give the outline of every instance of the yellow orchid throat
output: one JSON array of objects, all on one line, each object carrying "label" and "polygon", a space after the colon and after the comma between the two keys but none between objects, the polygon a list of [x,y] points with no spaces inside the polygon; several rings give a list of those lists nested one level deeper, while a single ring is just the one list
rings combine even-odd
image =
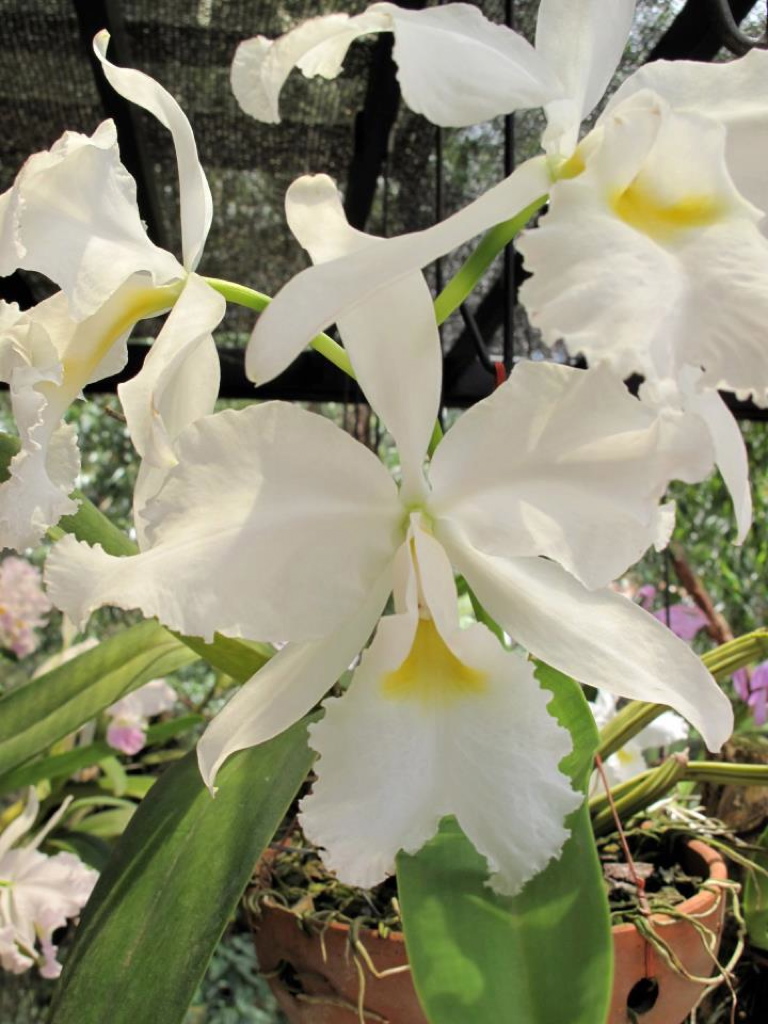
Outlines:
[{"label": "yellow orchid throat", "polygon": [[713,225],[727,213],[726,203],[712,195],[690,194],[672,203],[661,202],[651,192],[636,181],[624,190],[614,192],[610,198],[610,204],[614,212],[628,225],[658,241],[668,241],[685,231]]},{"label": "yellow orchid throat", "polygon": [[452,653],[443,640],[431,618],[420,618],[410,652],[399,668],[385,675],[382,684],[383,695],[391,699],[418,701],[424,704],[435,705],[482,694],[487,688],[487,673],[466,666]]},{"label": "yellow orchid throat", "polygon": [[75,387],[78,391],[87,384],[118,338],[133,327],[138,321],[161,313],[172,307],[181,293],[184,283],[180,280],[169,285],[140,287],[132,290],[124,295],[116,294],[93,317],[95,330],[84,335],[85,342],[71,347],[72,351],[65,352],[62,362],[64,387],[68,389]]}]

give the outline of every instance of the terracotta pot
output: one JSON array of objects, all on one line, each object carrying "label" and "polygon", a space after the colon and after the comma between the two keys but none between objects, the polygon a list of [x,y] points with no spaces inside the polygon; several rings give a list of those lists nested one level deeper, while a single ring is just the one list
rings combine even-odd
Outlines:
[{"label": "terracotta pot", "polygon": [[[358,968],[353,958],[348,926],[333,922],[323,929],[318,926],[301,927],[294,913],[268,901],[262,901],[262,912],[252,920],[259,964],[290,1024],[360,1024],[357,999],[361,999],[366,1024],[426,1024],[407,970],[377,979],[361,960]],[[631,1024],[630,1006],[642,1024],[681,1024],[700,996],[704,987],[677,974],[631,924],[614,926],[615,979],[608,1024]],[[655,930],[674,950],[689,973],[701,977],[711,976],[714,964],[693,924],[656,913],[652,919]],[[378,973],[408,964],[402,934],[383,939],[375,932],[361,928],[359,937]],[[718,947],[724,919],[726,901],[722,893],[704,889],[678,906],[681,912],[691,916],[717,935]],[[688,872],[720,882],[728,878],[722,855],[698,841],[689,842],[682,863]],[[361,973],[365,980],[361,996]]]}]

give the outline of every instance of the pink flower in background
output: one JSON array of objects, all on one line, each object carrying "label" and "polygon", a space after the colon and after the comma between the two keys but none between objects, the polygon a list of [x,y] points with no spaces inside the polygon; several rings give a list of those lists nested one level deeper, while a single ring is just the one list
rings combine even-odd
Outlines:
[{"label": "pink flower in background", "polygon": [[678,603],[665,608],[659,609],[653,613],[657,619],[666,625],[680,638],[686,641],[692,640],[701,629],[705,628],[709,621],[706,615],[697,606],[682,603]]},{"label": "pink flower in background", "polygon": [[49,857],[38,850],[39,845],[59,820],[66,807],[66,802],[31,842],[21,846],[18,842],[33,826],[39,807],[35,790],[30,788],[25,809],[0,835],[0,968],[17,975],[37,965],[42,978],[55,979],[61,973],[61,966],[56,959],[57,949],[52,940],[53,933],[78,914],[87,901],[98,877],[97,872],[83,864],[73,853],[61,852]]},{"label": "pink flower in background", "polygon": [[653,605],[658,593],[656,587],[651,584],[646,584],[637,589],[634,596],[638,603],[646,610],[651,612],[660,621],[667,626],[681,639],[688,641],[692,640],[701,629],[706,627],[709,621],[706,615],[695,605],[681,602],[653,611]]},{"label": "pink flower in background", "polygon": [[762,726],[768,721],[768,661],[765,661],[752,671],[751,676],[745,668],[740,669],[733,674],[732,679],[736,693],[750,707],[756,724]]},{"label": "pink flower in background", "polygon": [[134,755],[144,747],[146,742],[146,731],[149,719],[171,709],[176,701],[176,693],[162,678],[149,682],[121,699],[109,707],[106,712],[112,719],[107,730],[107,741],[110,746],[127,755]]},{"label": "pink flower in background", "polygon": [[19,658],[29,655],[40,645],[34,630],[47,624],[47,617],[53,607],[43,590],[40,571],[23,559],[10,555],[0,563],[0,647],[11,651]]},{"label": "pink flower in background", "polygon": [[748,701],[750,693],[750,683],[749,674],[746,668],[742,668],[733,673],[732,680],[737,695],[744,701]]}]

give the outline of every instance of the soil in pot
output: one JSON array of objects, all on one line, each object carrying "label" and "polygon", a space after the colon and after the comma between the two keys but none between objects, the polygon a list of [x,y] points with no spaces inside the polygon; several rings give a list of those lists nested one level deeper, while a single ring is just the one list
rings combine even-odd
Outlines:
[{"label": "soil in pot", "polygon": [[[291,1024],[427,1024],[412,986],[399,918],[394,879],[369,892],[344,886],[326,872],[315,851],[295,832],[261,862],[256,884],[247,897],[259,962],[282,1009]],[[643,835],[637,841],[637,871],[643,876],[654,917],[642,920],[640,932],[633,922],[640,913],[636,890],[610,842],[602,844],[609,896],[615,921],[616,972],[609,1024],[681,1024],[706,987],[684,975],[706,979],[713,973],[727,899],[716,883],[728,878],[721,854],[693,840],[682,851],[667,839]],[[667,946],[678,959],[678,969],[670,966]],[[700,888],[705,878],[714,883],[710,888]],[[663,906],[667,914],[657,913],[654,906]],[[654,866],[645,859],[653,852]]]}]

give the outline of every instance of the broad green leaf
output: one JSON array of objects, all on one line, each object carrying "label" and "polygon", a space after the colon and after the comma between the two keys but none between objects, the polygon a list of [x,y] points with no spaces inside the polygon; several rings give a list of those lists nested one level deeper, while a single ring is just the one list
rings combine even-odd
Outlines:
[{"label": "broad green leaf", "polygon": [[225,637],[220,634],[215,634],[212,644],[195,637],[179,637],[187,646],[207,662],[239,683],[244,683],[262,667],[274,655],[274,649],[268,644],[245,640]]},{"label": "broad green leaf", "polygon": [[0,699],[0,777],[18,767],[91,719],[118,699],[152,679],[166,675],[198,659],[195,654],[156,622],[148,620],[106,640],[94,648]]},{"label": "broad green leaf", "polygon": [[71,832],[93,836],[103,839],[113,839],[123,834],[132,818],[138,805],[130,804],[130,805],[87,815],[75,825],[71,825]]},{"label": "broad green leaf", "polygon": [[[415,986],[430,1024],[563,1024],[567,1015],[568,1024],[598,1024],[606,1018],[612,983],[612,944],[607,903],[586,804],[567,819],[572,832],[560,858],[531,880],[516,898],[499,897],[486,886],[487,866],[453,819],[443,819],[438,835],[414,856],[398,856],[398,882],[405,934]],[[579,686],[547,666],[539,665],[536,673],[543,686],[555,694],[549,709],[571,732],[575,749],[561,765],[581,790],[587,789],[598,732]]]},{"label": "broad green leaf", "polygon": [[[24,765],[0,777],[0,795],[47,779],[66,778],[83,769],[102,762],[114,755],[114,751],[105,740],[58,753]],[[178,735],[188,731],[204,720],[201,715],[187,715],[150,726],[147,732],[147,745],[164,743]],[[136,776],[129,775],[125,781],[124,795],[136,796]],[[140,795],[144,795],[150,786],[142,784]]]},{"label": "broad green leaf", "polygon": [[88,865],[101,872],[104,868],[112,853],[112,844],[98,837],[79,833],[69,833],[57,834],[55,838],[49,838],[46,842],[46,847],[56,851],[63,851],[75,854]]},{"label": "broad green leaf", "polygon": [[752,853],[751,858],[764,872],[754,870],[747,872],[742,907],[745,924],[751,944],[759,949],[768,951],[768,874],[764,873],[768,871],[768,829],[765,829],[757,843],[762,848],[762,852]]},{"label": "broad green leaf", "polygon": [[112,752],[100,760],[99,764],[108,784],[109,790],[117,797],[121,797],[125,794],[127,787],[127,775],[124,766]]},{"label": "broad green leaf", "polygon": [[213,799],[202,784],[194,751],[166,771],[140,805],[109,861],[85,910],[53,1001],[50,1024],[135,1024],[146,1021],[180,1024],[210,957],[264,847],[271,838],[313,761],[306,743],[306,722],[301,722],[269,742],[232,756],[219,774],[217,795]]}]

